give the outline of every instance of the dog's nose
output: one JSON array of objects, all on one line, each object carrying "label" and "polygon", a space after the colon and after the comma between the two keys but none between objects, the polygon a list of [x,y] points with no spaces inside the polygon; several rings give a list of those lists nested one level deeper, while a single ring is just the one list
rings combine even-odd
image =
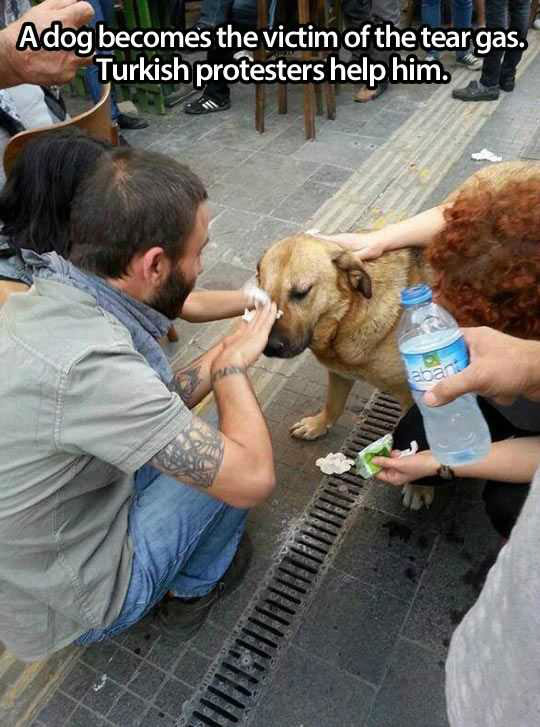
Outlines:
[{"label": "dog's nose", "polygon": [[282,355],[284,351],[285,347],[284,342],[276,336],[270,335],[267,345],[263,352],[265,356],[272,357],[278,357]]}]

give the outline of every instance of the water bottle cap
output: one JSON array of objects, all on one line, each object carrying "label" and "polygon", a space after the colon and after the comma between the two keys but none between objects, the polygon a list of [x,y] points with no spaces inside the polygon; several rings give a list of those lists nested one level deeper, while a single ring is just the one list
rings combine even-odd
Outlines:
[{"label": "water bottle cap", "polygon": [[427,284],[420,284],[406,288],[401,291],[401,301],[404,306],[409,306],[431,301],[432,299],[432,290]]}]

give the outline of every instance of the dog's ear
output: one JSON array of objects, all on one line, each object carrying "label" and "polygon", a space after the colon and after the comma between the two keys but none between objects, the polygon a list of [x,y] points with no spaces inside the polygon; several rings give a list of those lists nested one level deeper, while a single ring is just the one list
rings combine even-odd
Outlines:
[{"label": "dog's ear", "polygon": [[370,276],[357,258],[349,251],[343,250],[333,255],[332,259],[337,268],[346,272],[349,282],[352,288],[360,292],[369,300],[372,296],[372,285]]}]

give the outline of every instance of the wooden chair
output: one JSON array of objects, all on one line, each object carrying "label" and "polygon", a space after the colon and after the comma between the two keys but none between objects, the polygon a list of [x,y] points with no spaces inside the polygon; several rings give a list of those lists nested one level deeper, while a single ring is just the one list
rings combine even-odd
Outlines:
[{"label": "wooden chair", "polygon": [[17,157],[29,141],[39,136],[52,131],[74,127],[84,130],[90,136],[108,141],[116,145],[118,141],[118,127],[112,123],[110,105],[111,84],[106,84],[103,89],[103,93],[99,102],[90,109],[63,122],[20,132],[10,139],[4,151],[3,163],[6,176],[8,175]]},{"label": "wooden chair", "polygon": [[[334,119],[336,111],[335,86],[328,83],[320,84],[306,83],[304,87],[304,122],[306,139],[315,139],[315,112],[322,114],[323,108],[322,85],[325,95],[328,119]],[[326,0],[298,0],[298,23],[303,24],[311,23],[318,26],[325,26],[326,14]],[[265,127],[264,121],[266,100],[266,91],[264,83],[256,85],[255,124],[257,131],[263,134]],[[258,28],[268,27],[268,0],[257,0]],[[287,112],[287,84],[278,84],[278,111],[281,115]],[[286,56],[286,59],[309,61],[324,54],[305,51],[298,55]],[[255,61],[264,62],[268,59],[267,51],[263,48],[258,48],[255,52]]]}]

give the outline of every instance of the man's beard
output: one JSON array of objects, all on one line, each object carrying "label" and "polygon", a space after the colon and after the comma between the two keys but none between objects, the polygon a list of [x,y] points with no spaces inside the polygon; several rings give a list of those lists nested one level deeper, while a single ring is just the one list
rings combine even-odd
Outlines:
[{"label": "man's beard", "polygon": [[151,307],[172,320],[179,316],[185,300],[194,288],[194,282],[188,283],[182,273],[177,270],[173,270],[166,281],[153,299],[148,302]]}]

